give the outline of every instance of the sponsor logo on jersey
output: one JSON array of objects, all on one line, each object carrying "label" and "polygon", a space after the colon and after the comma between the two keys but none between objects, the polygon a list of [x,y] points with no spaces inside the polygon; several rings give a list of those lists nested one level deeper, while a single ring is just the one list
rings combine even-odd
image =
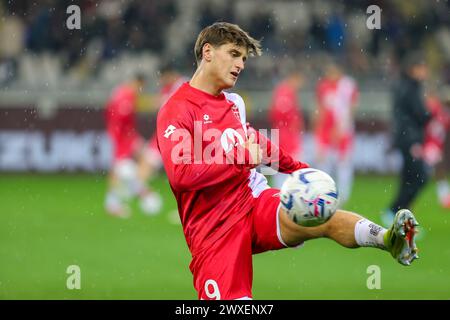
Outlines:
[{"label": "sponsor logo on jersey", "polygon": [[210,116],[208,114],[204,114],[203,119],[204,120],[203,124],[213,123],[212,122],[212,120],[210,120]]},{"label": "sponsor logo on jersey", "polygon": [[173,134],[176,129],[176,127],[172,125],[169,125],[166,130],[165,129],[164,136],[165,138],[169,138],[171,134]]}]

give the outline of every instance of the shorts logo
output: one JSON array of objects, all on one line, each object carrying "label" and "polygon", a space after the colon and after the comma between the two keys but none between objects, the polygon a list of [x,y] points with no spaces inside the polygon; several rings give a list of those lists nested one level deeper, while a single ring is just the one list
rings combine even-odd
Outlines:
[{"label": "shorts logo", "polygon": [[165,138],[169,138],[170,135],[173,134],[176,128],[175,126],[171,125],[169,125],[166,130],[165,129],[164,136]]}]

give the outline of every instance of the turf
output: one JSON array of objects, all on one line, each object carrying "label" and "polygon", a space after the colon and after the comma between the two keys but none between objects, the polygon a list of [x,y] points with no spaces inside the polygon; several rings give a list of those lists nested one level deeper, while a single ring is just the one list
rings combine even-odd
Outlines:
[{"label": "turf", "polygon": [[[197,299],[188,265],[190,257],[180,225],[169,223],[169,212],[176,208],[172,194],[163,176],[153,182],[153,187],[161,192],[165,200],[162,214],[151,217],[143,215],[134,203],[134,216],[125,220],[108,216],[102,209],[106,181],[103,175],[66,175],[0,174],[0,299]],[[436,201],[434,182],[430,183],[418,199],[414,207],[418,219],[425,230],[424,238],[418,242],[421,258],[410,267],[402,267],[386,253],[378,249],[346,249],[327,239],[309,241],[303,248],[264,253],[254,256],[253,294],[255,299],[450,299],[450,259],[449,222],[450,212],[440,208]],[[347,208],[358,212],[379,223],[378,214],[389,202],[396,190],[396,179],[392,177],[360,176],[356,180],[352,198]],[[67,269],[71,265],[79,265],[81,272],[81,290],[70,290],[66,287]],[[372,265],[379,266],[381,273],[381,289],[367,289],[368,276],[367,268]]]}]

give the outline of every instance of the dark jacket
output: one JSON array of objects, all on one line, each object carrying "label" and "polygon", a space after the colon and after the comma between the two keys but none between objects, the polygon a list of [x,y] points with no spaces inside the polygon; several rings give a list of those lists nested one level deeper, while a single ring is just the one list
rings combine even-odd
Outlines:
[{"label": "dark jacket", "polygon": [[394,86],[393,89],[393,113],[392,117],[393,121],[393,142],[394,146],[402,150],[408,150],[412,145],[417,143],[422,144],[424,141],[425,131],[425,127],[431,116],[426,107],[424,102],[423,91],[421,83],[406,75],[402,75]]}]

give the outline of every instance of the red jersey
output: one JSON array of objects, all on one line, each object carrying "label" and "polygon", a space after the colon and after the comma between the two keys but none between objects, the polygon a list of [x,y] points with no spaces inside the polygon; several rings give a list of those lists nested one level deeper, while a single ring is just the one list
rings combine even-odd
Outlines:
[{"label": "red jersey", "polygon": [[123,85],[116,88],[113,92],[106,106],[106,116],[108,132],[114,137],[118,137],[123,134],[132,134],[136,132],[135,108],[137,99],[137,94],[132,88],[126,85]]},{"label": "red jersey", "polygon": [[[161,88],[160,93],[160,106],[164,105],[167,101],[173,94],[182,84],[188,80],[185,76],[180,76],[177,80],[172,83],[166,85]],[[149,142],[148,146],[150,149],[157,150],[157,144],[156,131],[149,140]]]},{"label": "red jersey", "polygon": [[427,163],[431,165],[434,165],[442,159],[446,134],[450,127],[450,115],[444,108],[438,98],[429,96],[426,100],[426,105],[432,116],[432,118],[427,124],[425,133],[424,150],[424,158]]},{"label": "red jersey", "polygon": [[177,80],[172,83],[166,85],[161,88],[160,93],[161,98],[160,105],[161,106],[165,104],[168,100],[176,91],[180,86],[188,80],[185,76],[180,76]]},{"label": "red jersey", "polygon": [[[265,190],[269,188],[266,178],[255,169],[247,160],[242,164],[236,161],[232,163],[226,162],[230,154],[235,154],[247,138],[248,132],[254,130],[246,125],[245,105],[242,98],[237,94],[223,93],[215,96],[192,87],[186,81],[159,111],[157,119],[157,139],[159,148],[170,185],[176,199],[186,241],[193,256],[211,245],[236,223],[252,210],[256,198]],[[303,163],[294,160],[262,135],[256,132],[258,143],[269,150],[264,160],[269,165],[276,163],[280,171],[288,173],[308,166]],[[271,155],[279,153],[278,160]]]},{"label": "red jersey", "polygon": [[279,129],[279,143],[280,147],[294,157],[298,156],[301,149],[301,140],[300,136],[303,129],[303,118],[297,96],[296,90],[286,82],[281,82],[275,89],[273,95],[269,113],[270,120],[273,128]]},{"label": "red jersey", "polygon": [[[320,111],[320,115],[315,132],[322,144],[332,144],[334,132],[340,132],[342,139],[346,139],[353,135],[354,129],[352,110],[358,99],[359,94],[355,81],[349,77],[345,76],[336,81],[333,81],[325,78],[318,82],[316,93],[318,105]],[[339,144],[341,141],[334,141]]]},{"label": "red jersey", "polygon": [[129,85],[121,85],[114,90],[106,106],[106,120],[107,130],[115,146],[115,157],[116,159],[130,156],[139,138],[136,128],[135,112],[135,108],[137,100],[137,93]]}]

